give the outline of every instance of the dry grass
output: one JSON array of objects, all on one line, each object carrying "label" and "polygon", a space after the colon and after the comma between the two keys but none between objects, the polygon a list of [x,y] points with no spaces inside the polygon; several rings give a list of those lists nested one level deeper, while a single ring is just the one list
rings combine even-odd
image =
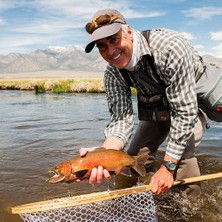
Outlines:
[{"label": "dry grass", "polygon": [[[103,83],[103,78],[82,78],[64,79],[58,78],[60,79],[54,78],[56,79],[0,79],[0,90],[22,90],[33,91],[36,93],[91,93],[104,93],[105,91]],[[136,96],[137,92],[135,88],[131,88],[131,93]]]},{"label": "dry grass", "polygon": [[32,90],[38,93],[50,92],[61,93],[83,92],[92,93],[101,93],[105,92],[103,84],[103,79],[101,78],[84,78],[86,79],[80,78],[76,78],[72,79],[44,79],[16,80],[0,79],[0,89],[3,90]]}]

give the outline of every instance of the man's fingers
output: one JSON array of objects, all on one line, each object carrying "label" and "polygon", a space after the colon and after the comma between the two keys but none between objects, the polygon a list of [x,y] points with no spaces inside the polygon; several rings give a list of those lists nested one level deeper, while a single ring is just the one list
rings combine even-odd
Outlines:
[{"label": "man's fingers", "polygon": [[103,168],[104,167],[100,166],[97,168],[93,168],[91,172],[90,178],[89,179],[89,183],[92,184],[98,183],[99,185],[102,181],[103,177]]},{"label": "man's fingers", "polygon": [[152,192],[157,195],[158,195],[163,192],[167,192],[171,187],[167,182],[166,184],[166,181],[161,180],[163,179],[157,179],[159,178],[152,177],[150,182],[151,188],[151,192]]},{"label": "man's fingers", "polygon": [[106,179],[107,180],[111,180],[111,176],[108,170],[104,169],[103,172],[104,176]]},{"label": "man's fingers", "polygon": [[94,150],[97,148],[99,147],[91,147],[89,148],[80,148],[79,153],[80,151],[80,156],[82,157],[87,156],[85,155],[89,152],[95,151]]},{"label": "man's fingers", "polygon": [[89,182],[90,184],[94,184],[98,183],[98,184],[102,183],[103,178],[107,179],[105,180],[110,180],[111,178],[111,176],[109,172],[101,166],[97,167],[99,168],[93,168],[91,172],[90,179],[89,177]]},{"label": "man's fingers", "polygon": [[97,170],[97,183],[101,183],[103,178],[103,167],[101,166],[99,166]]},{"label": "man's fingers", "polygon": [[81,148],[79,151],[80,153],[81,158],[82,157],[86,156],[86,155],[88,152],[89,151],[85,148]]},{"label": "man's fingers", "polygon": [[97,168],[93,168],[91,172],[91,173],[89,180],[90,185],[91,184],[95,184],[97,180]]},{"label": "man's fingers", "polygon": [[155,178],[153,177],[152,176],[150,184],[151,186],[151,192],[155,193],[153,194],[158,194],[158,186],[156,182],[155,183]]}]

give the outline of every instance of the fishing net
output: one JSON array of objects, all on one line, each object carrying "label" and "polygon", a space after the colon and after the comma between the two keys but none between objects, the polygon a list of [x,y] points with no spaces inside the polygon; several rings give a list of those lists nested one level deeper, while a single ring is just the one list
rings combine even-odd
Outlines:
[{"label": "fishing net", "polygon": [[[20,215],[24,222],[76,222],[91,222],[89,221],[98,222],[156,222],[157,218],[155,212],[155,206],[152,194],[149,192],[140,192],[142,193],[137,193],[119,197],[112,199],[100,201],[93,203],[86,204],[75,206],[43,211],[40,211],[28,213],[21,213]],[[56,205],[56,201],[54,204]]]},{"label": "fishing net", "polygon": [[[156,205],[155,207],[156,198],[154,199],[150,191],[150,185],[140,185],[138,186],[116,190],[99,192],[77,196],[63,198],[59,198],[51,200],[38,202],[16,206],[12,208],[12,213],[20,215],[24,222],[100,222],[158,222],[156,214],[157,213],[159,219],[164,218],[164,221],[181,221],[177,218],[187,221],[187,215],[192,207],[185,211],[183,204],[181,209],[180,201],[175,201],[175,195],[171,196],[172,198],[168,200],[163,198],[162,203]],[[178,185],[219,178],[222,178],[222,173],[218,173],[185,179],[182,181],[175,181],[173,186]],[[160,215],[161,211],[170,213],[169,217],[165,214]],[[200,221],[199,219],[191,221]],[[161,208],[157,208],[160,204]]]}]

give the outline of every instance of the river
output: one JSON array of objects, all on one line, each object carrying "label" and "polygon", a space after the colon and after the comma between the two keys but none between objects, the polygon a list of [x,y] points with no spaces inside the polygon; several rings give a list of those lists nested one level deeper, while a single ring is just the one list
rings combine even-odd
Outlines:
[{"label": "river", "polygon": [[[108,188],[106,182],[100,185],[92,186],[85,181],[80,184],[73,183],[65,184],[49,184],[44,181],[49,177],[48,169],[60,162],[68,159],[78,154],[78,150],[82,147],[98,146],[103,140],[104,136],[103,130],[109,120],[109,115],[104,94],[34,94],[33,92],[19,91],[0,91],[0,161],[0,222],[20,222],[22,221],[18,215],[12,215],[10,211],[12,207],[17,205],[60,197],[105,190]],[[221,179],[202,182],[202,195],[194,202],[182,206],[188,210],[183,216],[175,216],[175,210],[164,212],[164,208],[159,214],[159,221],[190,221],[217,222],[222,221],[222,183]],[[201,169],[202,174],[208,174],[222,172],[222,124],[212,123],[211,128],[206,131],[201,145],[197,148],[196,153]],[[163,204],[164,197],[162,199],[157,197],[157,205]],[[164,144],[163,144],[159,153],[160,157],[163,154]],[[134,97],[134,106],[136,104]]]}]

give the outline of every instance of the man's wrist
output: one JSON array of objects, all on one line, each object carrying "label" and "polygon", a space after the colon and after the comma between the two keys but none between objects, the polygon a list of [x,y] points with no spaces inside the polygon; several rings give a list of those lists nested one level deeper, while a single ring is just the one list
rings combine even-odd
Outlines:
[{"label": "man's wrist", "polygon": [[122,140],[116,137],[108,137],[110,138],[106,138],[106,139],[101,146],[106,148],[107,149],[111,149],[122,150],[123,148],[123,144]]},{"label": "man's wrist", "polygon": [[173,174],[175,172],[177,168],[177,163],[172,161],[168,161],[164,160],[162,165],[170,172]]}]

